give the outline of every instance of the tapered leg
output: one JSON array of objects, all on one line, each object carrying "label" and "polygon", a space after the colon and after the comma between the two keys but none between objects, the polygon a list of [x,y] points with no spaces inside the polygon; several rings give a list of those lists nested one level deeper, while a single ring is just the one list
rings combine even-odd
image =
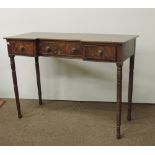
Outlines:
[{"label": "tapered leg", "polygon": [[42,97],[41,86],[40,77],[40,73],[39,62],[38,57],[39,56],[35,57],[35,62],[36,72],[37,82],[38,92],[39,100],[39,104],[42,105]]},{"label": "tapered leg", "polygon": [[17,110],[18,114],[18,118],[22,118],[21,110],[20,105],[19,96],[18,87],[16,74],[16,70],[15,65],[14,56],[10,56],[10,60],[12,72],[13,83],[14,85],[14,90],[16,101]]},{"label": "tapered leg", "polygon": [[117,63],[117,101],[116,105],[117,115],[117,131],[116,129],[117,133],[117,136],[116,134],[117,139],[120,139],[121,137],[120,131],[121,121],[121,112],[122,98],[122,64],[121,63]]},{"label": "tapered leg", "polygon": [[127,120],[130,121],[131,120],[131,116],[132,104],[132,98],[133,86],[133,82],[134,68],[134,55],[130,57],[130,63],[129,74],[129,78],[128,93],[128,109]]}]

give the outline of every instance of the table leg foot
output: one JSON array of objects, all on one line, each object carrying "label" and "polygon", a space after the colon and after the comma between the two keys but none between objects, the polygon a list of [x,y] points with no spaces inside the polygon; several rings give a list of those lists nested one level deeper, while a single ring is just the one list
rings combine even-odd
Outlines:
[{"label": "table leg foot", "polygon": [[41,101],[39,101],[39,105],[42,105],[44,103]]},{"label": "table leg foot", "polygon": [[120,126],[117,126],[117,132],[116,137],[117,139],[121,139],[120,128]]},{"label": "table leg foot", "polygon": [[18,114],[18,118],[21,119],[22,118],[22,114]]},{"label": "table leg foot", "polygon": [[131,115],[129,113],[131,112],[128,112],[127,119],[129,121],[131,121]]}]

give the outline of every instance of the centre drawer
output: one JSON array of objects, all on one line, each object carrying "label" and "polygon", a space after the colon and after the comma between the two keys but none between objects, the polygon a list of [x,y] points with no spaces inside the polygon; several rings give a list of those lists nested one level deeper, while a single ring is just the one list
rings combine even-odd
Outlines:
[{"label": "centre drawer", "polygon": [[80,42],[72,41],[40,41],[39,46],[39,54],[45,56],[60,56],[64,57],[62,56],[75,57],[81,57],[82,55],[82,51],[81,44]]},{"label": "centre drawer", "polygon": [[84,50],[84,55],[85,59],[100,60],[111,61],[115,61],[116,59],[116,50],[115,46],[101,45],[85,45]]}]

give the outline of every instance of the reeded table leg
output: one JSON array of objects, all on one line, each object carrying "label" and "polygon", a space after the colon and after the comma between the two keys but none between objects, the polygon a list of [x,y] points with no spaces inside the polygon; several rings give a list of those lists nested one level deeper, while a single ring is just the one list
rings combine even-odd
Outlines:
[{"label": "reeded table leg", "polygon": [[117,115],[117,136],[116,134],[117,139],[120,139],[121,137],[120,131],[121,121],[121,112],[122,98],[122,64],[121,63],[117,63],[117,101],[116,105]]},{"label": "reeded table leg", "polygon": [[38,57],[39,56],[35,57],[35,62],[36,72],[37,82],[38,92],[39,100],[39,104],[42,105],[42,99],[41,86],[40,77],[40,73],[39,62]]},{"label": "reeded table leg", "polygon": [[128,94],[128,111],[127,120],[130,121],[131,120],[131,116],[132,104],[132,99],[133,85],[133,81],[134,67],[134,55],[130,57],[130,62],[129,75],[129,79]]},{"label": "reeded table leg", "polygon": [[21,110],[20,105],[19,96],[18,87],[16,74],[16,70],[15,65],[14,56],[10,56],[10,60],[12,72],[13,83],[14,85],[14,91],[16,100],[16,104],[18,113],[18,118],[22,118]]}]

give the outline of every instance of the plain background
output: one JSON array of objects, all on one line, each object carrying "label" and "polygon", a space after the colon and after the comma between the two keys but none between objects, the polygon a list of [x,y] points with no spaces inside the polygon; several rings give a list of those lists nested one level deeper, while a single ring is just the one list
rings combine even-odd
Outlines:
[{"label": "plain background", "polygon": [[[150,103],[155,103],[155,77],[155,68],[154,70],[155,62],[155,45],[154,41],[155,27],[155,9],[0,9],[0,69],[1,73],[0,78],[0,98],[14,98],[12,79],[9,59],[7,52],[6,42],[2,37],[28,32],[57,32],[90,33],[136,34],[140,35],[137,41],[135,65],[133,101],[135,102]],[[73,100],[116,101],[116,65],[109,63],[100,63],[76,60],[40,57],[40,65],[41,79],[43,99],[54,99]],[[21,98],[32,99],[38,99],[35,69],[34,58],[26,57],[16,57],[16,64],[18,83],[20,95]],[[123,101],[127,101],[129,61],[128,60],[124,62],[123,75]]]}]

